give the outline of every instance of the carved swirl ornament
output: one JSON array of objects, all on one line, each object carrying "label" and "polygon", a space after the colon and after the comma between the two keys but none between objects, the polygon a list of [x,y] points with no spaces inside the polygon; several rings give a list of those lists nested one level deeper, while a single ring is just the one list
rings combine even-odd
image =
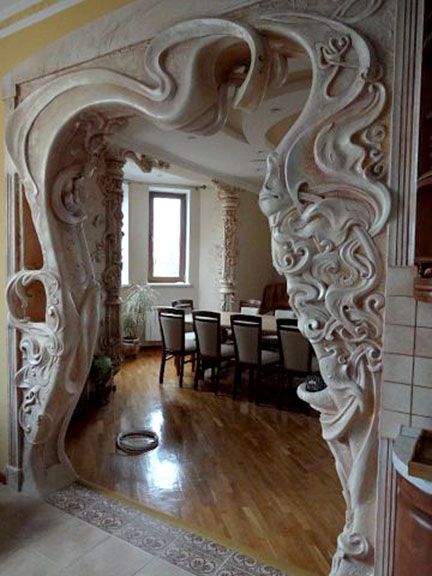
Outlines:
[{"label": "carved swirl ornament", "polygon": [[[52,374],[55,370],[63,351],[62,342],[58,334],[65,328],[61,324],[59,278],[52,273],[41,270],[42,271],[23,271],[14,276],[7,288],[7,299],[10,315],[10,321],[12,325],[23,333],[19,346],[23,356],[22,368],[15,374],[16,385],[23,390],[23,399],[19,412],[19,421],[26,435],[28,441],[32,443],[43,443],[46,439],[50,432],[52,418],[49,411],[44,410],[46,397],[49,392]],[[29,302],[28,287],[35,282],[41,282],[44,287],[46,295],[46,322],[32,322],[26,313]]]},{"label": "carved swirl ornament", "polygon": [[[250,112],[264,100],[268,89],[286,80],[286,59],[283,53],[283,39],[298,42],[310,57],[314,74],[313,88],[301,115],[268,159],[268,169],[259,204],[271,223],[274,265],[286,276],[291,303],[298,316],[300,330],[313,343],[328,389],[304,397],[321,412],[323,435],[333,453],[347,506],[346,524],[333,562],[332,575],[373,574],[377,432],[377,399],[381,365],[382,305],[381,282],[382,264],[375,238],[383,231],[390,211],[390,195],[382,180],[385,173],[385,122],[382,117],[386,95],[368,43],[347,25],[311,14],[279,13],[258,17],[250,24],[207,18],[177,24],[151,41],[145,56],[146,84],[107,69],[89,69],[65,74],[29,96],[16,110],[7,128],[7,145],[34,209],[42,211],[48,206],[36,198],[53,193],[45,184],[43,169],[65,123],[91,104],[117,103],[149,117],[163,126],[201,134],[211,134],[222,128],[230,107]],[[63,362],[63,368],[74,362],[58,345],[53,353],[40,354],[40,345],[29,344],[23,370],[26,385],[39,395],[50,361]],[[47,277],[57,278],[63,295],[71,291],[73,297],[60,299],[59,319],[74,299],[75,286],[63,286],[63,276],[53,260]],[[40,414],[50,414],[56,386],[60,385],[61,376],[53,378],[40,406]],[[67,324],[44,324],[50,337],[79,338]],[[66,190],[61,200],[74,219],[81,218],[76,199],[83,196]],[[41,225],[37,230],[45,253],[55,250],[56,238]],[[14,325],[32,342],[41,328],[13,320]],[[89,314],[81,321],[81,331],[95,331],[95,319]],[[235,46],[246,46],[250,55],[245,69],[244,49],[239,51],[239,62],[235,62]],[[341,15],[352,14],[354,2],[345,2]],[[81,376],[83,384],[91,358],[90,348]],[[181,52],[185,67],[176,66],[175,52]],[[20,285],[20,274],[12,280],[9,291]],[[69,90],[79,91],[80,98],[69,98]],[[38,366],[33,380],[29,376],[32,364]],[[380,2],[368,2],[369,10],[376,10]],[[62,207],[53,209],[62,220]],[[227,52],[227,67],[221,65]]]}]

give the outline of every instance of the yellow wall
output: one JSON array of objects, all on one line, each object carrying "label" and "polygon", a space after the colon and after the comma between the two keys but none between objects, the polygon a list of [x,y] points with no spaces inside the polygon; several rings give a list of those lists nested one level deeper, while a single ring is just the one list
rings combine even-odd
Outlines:
[{"label": "yellow wall", "polygon": [[[0,39],[0,78],[18,64],[68,33],[117,8],[126,4],[132,0],[86,0],[43,21],[22,30],[10,36]],[[4,296],[0,300],[0,316],[3,320],[0,326],[0,471],[4,470],[7,461],[8,441],[8,422],[6,332],[6,310]],[[4,110],[2,101],[0,100],[0,172],[0,227],[3,231],[3,248],[0,260],[0,289],[3,294],[6,280],[6,199],[4,165]],[[55,0],[45,1],[13,17],[14,22],[52,4]]]}]

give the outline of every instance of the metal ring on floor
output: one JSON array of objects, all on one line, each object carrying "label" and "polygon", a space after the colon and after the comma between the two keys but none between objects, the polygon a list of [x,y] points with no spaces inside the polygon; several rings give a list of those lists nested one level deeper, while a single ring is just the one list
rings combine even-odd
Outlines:
[{"label": "metal ring on floor", "polygon": [[[150,430],[143,429],[139,430],[119,433],[116,440],[116,447],[126,453],[135,455],[155,449],[159,443],[159,439],[156,433]],[[136,441],[129,441],[132,439],[138,439],[141,438],[142,442]]]}]

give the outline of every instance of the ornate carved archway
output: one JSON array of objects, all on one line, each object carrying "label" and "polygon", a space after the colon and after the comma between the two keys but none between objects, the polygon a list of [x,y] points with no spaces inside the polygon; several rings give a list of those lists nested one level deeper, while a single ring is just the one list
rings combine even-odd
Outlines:
[{"label": "ornate carved archway", "polygon": [[[259,202],[272,228],[274,263],[286,276],[290,298],[299,319],[300,328],[314,345],[328,389],[312,396],[303,391],[304,398],[320,410],[324,436],[333,452],[347,505],[347,519],[333,563],[332,575],[372,574],[374,562],[377,442],[377,398],[381,372],[382,294],[381,236],[391,208],[388,190],[382,181],[385,171],[385,89],[369,45],[359,33],[343,23],[318,16],[285,12],[260,15],[248,23],[213,18],[188,21],[169,28],[148,45],[143,66],[147,80],[140,82],[118,72],[98,67],[64,74],[28,96],[13,114],[7,129],[7,148],[26,193],[43,254],[43,267],[39,270],[22,270],[10,280],[7,293],[11,324],[21,332],[22,367],[17,374],[17,383],[25,392],[18,419],[25,433],[24,460],[24,487],[43,494],[76,478],[64,450],[64,436],[87,375],[96,342],[100,297],[83,229],[86,196],[95,177],[103,175],[109,162],[115,162],[106,136],[118,120],[128,114],[144,114],[163,126],[201,134],[211,134],[223,126],[229,106],[252,111],[285,73],[289,57],[288,43],[297,42],[309,55],[313,69],[313,89],[301,115],[268,159],[268,171]],[[38,281],[45,287],[45,321],[33,321],[26,316],[26,284]],[[247,62],[247,71],[240,77],[237,70]]]}]

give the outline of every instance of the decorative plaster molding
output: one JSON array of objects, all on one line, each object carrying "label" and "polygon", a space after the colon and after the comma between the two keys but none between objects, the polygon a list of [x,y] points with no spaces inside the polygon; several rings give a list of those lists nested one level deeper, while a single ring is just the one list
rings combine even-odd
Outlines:
[{"label": "decorative plaster molding", "polygon": [[394,190],[394,217],[390,220],[388,248],[388,266],[414,266],[415,247],[418,159],[420,108],[421,69],[424,5],[423,0],[404,0],[397,3],[396,33],[398,40],[395,44],[395,67],[393,83],[392,128],[392,161],[389,181],[391,189]]},{"label": "decorative plaster molding", "polygon": [[320,88],[312,93],[309,103],[314,107],[288,134],[268,160],[267,176],[260,197],[261,208],[268,217],[271,225],[274,263],[279,272],[286,276],[290,303],[298,318],[300,329],[314,347],[327,388],[323,392],[308,393],[303,385],[299,389],[299,395],[321,413],[323,435],[333,453],[347,506],[346,526],[338,539],[338,548],[333,560],[331,575],[372,575],[374,568],[379,385],[381,380],[382,358],[383,266],[377,240],[387,221],[390,210],[390,194],[382,180],[386,172],[385,157],[382,145],[385,139],[385,131],[381,123],[386,94],[385,87],[377,78],[371,52],[354,31],[332,24],[332,34],[324,44],[312,40],[313,24],[303,37],[309,37],[314,50],[314,57],[321,71]]},{"label": "decorative plaster molding", "polygon": [[365,19],[374,15],[384,4],[385,0],[368,0],[365,2],[358,2],[358,0],[343,0],[338,4],[340,4],[334,11],[333,18],[340,20],[347,24],[355,24]]},{"label": "decorative plaster molding", "polygon": [[[89,155],[81,171],[71,161],[61,169],[69,171],[57,190],[51,171],[65,144],[68,126],[81,111],[95,105],[106,112],[113,105],[144,114],[166,127],[204,135],[214,133],[224,125],[230,106],[248,112],[261,104],[269,88],[285,78],[284,41],[300,43],[312,60],[314,75],[312,91],[302,113],[268,160],[268,172],[259,202],[272,227],[274,264],[286,277],[291,303],[298,316],[300,330],[313,343],[327,387],[323,393],[302,393],[305,399],[321,411],[323,435],[333,453],[347,506],[347,520],[333,562],[331,576],[369,576],[373,574],[376,507],[376,484],[378,397],[381,374],[382,296],[383,268],[379,242],[390,212],[390,196],[383,179],[387,168],[385,118],[386,90],[377,73],[388,61],[377,63],[370,48],[371,42],[344,24],[314,14],[267,12],[250,23],[209,18],[183,22],[158,35],[148,46],[143,63],[146,81],[140,83],[129,76],[106,69],[86,69],[65,74],[28,96],[14,113],[7,127],[7,147],[24,184],[46,259],[43,270],[33,273],[45,284],[49,301],[54,304],[48,281],[55,282],[57,326],[50,317],[40,327],[24,321],[16,301],[29,272],[18,273],[10,282],[8,302],[14,326],[27,336],[28,359],[34,360],[40,348],[44,353],[33,382],[29,362],[25,373],[27,400],[21,410],[31,409],[22,420],[27,430],[26,474],[40,492],[52,486],[58,469],[36,449],[43,444],[45,454],[58,454],[59,461],[67,468],[63,450],[64,433],[88,371],[95,342],[98,302],[91,259],[83,238],[81,202],[85,197],[85,181],[99,165],[99,153]],[[237,197],[229,194],[223,197],[230,215],[226,231],[231,240]],[[246,49],[250,60],[246,73],[238,75],[238,65],[243,65]],[[229,63],[221,83],[220,64],[229,53]],[[227,261],[226,279],[232,280],[232,261]],[[56,337],[55,356],[45,347]],[[61,402],[63,389],[72,395],[69,402]],[[60,209],[51,201],[53,194],[60,199]],[[100,139],[88,139],[98,149]],[[353,3],[345,2],[346,16]],[[66,472],[56,483],[68,478]]]},{"label": "decorative plaster molding", "polygon": [[157,159],[151,156],[144,154],[137,154],[136,152],[129,150],[124,150],[121,156],[125,161],[130,160],[136,164],[142,171],[147,173],[152,171],[154,167],[155,168],[162,169],[166,170],[170,168],[170,163],[163,160]]}]

